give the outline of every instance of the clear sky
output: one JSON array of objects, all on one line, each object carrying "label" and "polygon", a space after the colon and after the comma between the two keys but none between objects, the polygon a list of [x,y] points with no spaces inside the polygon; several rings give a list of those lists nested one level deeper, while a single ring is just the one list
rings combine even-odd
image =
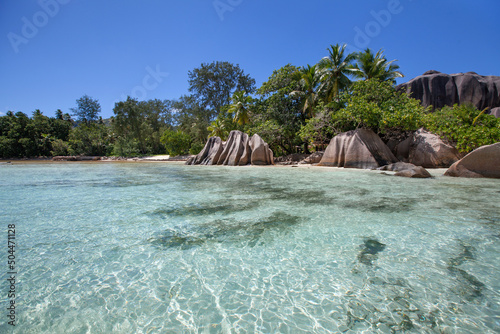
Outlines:
[{"label": "clear sky", "polygon": [[139,99],[176,99],[188,92],[188,71],[207,63],[218,60],[237,64],[260,85],[277,69],[288,63],[299,66],[314,64],[326,55],[330,44],[347,43],[350,51],[370,48],[376,51],[382,48],[389,60],[396,59],[406,77],[397,81],[401,83],[432,69],[447,73],[474,71],[482,75],[500,75],[500,0],[320,0],[299,1],[289,0],[51,0],[0,0],[0,116],[9,110],[22,111],[30,115],[36,108],[51,117],[58,108],[66,112],[76,105],[75,100],[86,94],[100,101],[104,118],[112,116],[113,103],[130,95]]}]

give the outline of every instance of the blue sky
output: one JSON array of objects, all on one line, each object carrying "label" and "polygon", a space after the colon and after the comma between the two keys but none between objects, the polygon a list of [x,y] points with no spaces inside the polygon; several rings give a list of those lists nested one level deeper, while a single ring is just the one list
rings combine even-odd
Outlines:
[{"label": "blue sky", "polygon": [[314,64],[326,55],[329,44],[346,43],[352,52],[368,47],[374,50],[384,49],[388,60],[396,59],[406,77],[397,81],[401,83],[432,69],[447,73],[474,71],[483,75],[500,75],[500,27],[498,20],[500,0],[349,0],[312,0],[308,1],[262,0],[145,0],[141,1],[117,0],[61,0],[25,1],[0,0],[0,114],[9,111],[22,111],[30,115],[37,108],[50,117],[59,108],[66,112],[76,105],[75,100],[86,94],[100,101],[104,118],[112,116],[113,103],[129,95],[142,99],[175,99],[188,92],[188,72],[201,64],[219,60],[237,64],[257,81],[258,86],[270,76],[273,70],[289,63],[299,66]]}]

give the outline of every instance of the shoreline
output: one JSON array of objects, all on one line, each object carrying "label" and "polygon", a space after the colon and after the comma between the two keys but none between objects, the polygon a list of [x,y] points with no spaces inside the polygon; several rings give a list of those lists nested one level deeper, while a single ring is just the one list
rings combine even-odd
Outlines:
[{"label": "shoreline", "polygon": [[[119,159],[91,160],[68,161],[52,160],[51,158],[41,159],[0,159],[0,165],[14,165],[37,164],[90,164],[113,163],[123,163],[127,164],[132,163],[165,163],[175,165],[184,165],[187,160],[171,159],[154,159],[154,157],[149,157],[147,158],[128,158],[120,160]],[[273,165],[256,165],[234,166],[217,166],[215,167],[238,168],[260,168],[264,167],[281,168],[287,168],[312,169],[328,171],[348,171],[373,172],[380,174],[392,175],[396,173],[392,171],[385,171],[379,170],[337,167],[323,166],[308,164],[287,164],[285,165],[279,164]],[[448,168],[426,168],[433,177],[443,176]],[[203,168],[208,167],[213,167],[215,166],[196,165],[190,167],[199,167]]]},{"label": "shoreline", "polygon": [[156,156],[132,157],[110,157],[102,156],[104,157],[96,156],[60,156],[50,157],[26,158],[0,159],[0,164],[22,164],[45,163],[95,163],[118,162],[126,163],[129,162],[181,162],[183,163],[188,160],[190,156],[185,156],[171,157],[168,155],[160,155]]},{"label": "shoreline", "polygon": [[182,160],[158,160],[138,159],[110,160],[90,160],[68,161],[57,161],[49,159],[23,159],[21,160],[7,159],[5,160],[0,160],[0,165],[12,165],[35,164],[90,164],[113,163],[160,163],[179,164],[183,164],[186,162]]}]

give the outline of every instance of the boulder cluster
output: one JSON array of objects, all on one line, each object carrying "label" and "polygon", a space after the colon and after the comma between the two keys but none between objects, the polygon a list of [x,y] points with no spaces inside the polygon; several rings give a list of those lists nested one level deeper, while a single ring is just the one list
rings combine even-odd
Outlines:
[{"label": "boulder cluster", "polygon": [[[277,163],[286,165],[295,164],[313,164],[321,166],[367,169],[376,169],[386,171],[393,171],[395,176],[399,176],[415,178],[427,178],[432,176],[425,168],[448,168],[445,175],[451,176],[500,178],[500,143],[481,147],[463,157],[454,147],[445,142],[438,136],[422,129],[416,131],[403,141],[389,141],[386,145],[379,136],[369,129],[358,129],[339,134],[332,139],[324,152],[316,152],[308,156],[301,154],[295,154],[275,159]],[[201,152],[187,161],[187,165],[224,165],[231,166],[258,165],[273,165],[275,161],[273,153],[266,142],[257,134],[250,137],[245,133],[235,130],[230,133],[227,141],[223,141],[218,137],[210,137]]]},{"label": "boulder cluster", "polygon": [[240,131],[234,130],[230,132],[227,141],[223,142],[219,136],[210,137],[202,150],[198,155],[189,159],[185,164],[192,165],[226,165],[230,166],[259,165],[270,165],[274,164],[273,153],[269,147],[259,135],[255,134],[251,137]]},{"label": "boulder cluster", "polygon": [[461,154],[452,146],[441,140],[439,136],[420,129],[411,134],[406,140],[399,142],[389,142],[387,146],[373,131],[365,129],[357,129],[337,135],[331,140],[318,166],[327,166],[351,168],[374,169],[394,171],[396,176],[402,176],[418,178],[431,177],[429,172],[424,168],[449,168],[445,174],[449,176],[500,178],[500,143],[480,147],[462,158]]},{"label": "boulder cluster", "polygon": [[[485,177],[500,178],[500,143],[481,147],[463,157],[457,149],[434,134],[421,128],[402,141],[394,140],[384,143],[378,135],[367,129],[358,129],[339,134],[332,139],[324,152],[316,152],[309,156],[298,153],[276,159],[276,163],[285,165],[312,164],[327,166],[350,168],[375,169],[394,171],[396,176],[417,177],[432,177],[425,168],[449,168],[444,175],[467,177]],[[436,71],[429,71],[395,88],[404,91],[412,97],[420,100],[422,105],[436,109],[457,104],[469,103],[481,110],[487,109],[490,114],[500,117],[500,76],[482,76],[472,72],[452,74],[446,74]],[[269,165],[274,164],[273,154],[266,143],[256,134],[251,137],[240,131],[232,131],[225,143],[218,137],[211,137],[198,155],[188,160],[186,164],[217,165]]]}]

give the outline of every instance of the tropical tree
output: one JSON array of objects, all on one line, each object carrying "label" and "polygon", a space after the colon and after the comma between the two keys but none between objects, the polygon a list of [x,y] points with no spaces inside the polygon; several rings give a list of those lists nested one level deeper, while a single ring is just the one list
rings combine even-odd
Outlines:
[{"label": "tropical tree", "polygon": [[87,124],[83,123],[72,129],[69,135],[69,153],[72,155],[80,155],[101,156],[110,154],[112,152],[113,146],[111,141],[110,130],[105,124],[91,123]]},{"label": "tropical tree", "polygon": [[98,100],[94,99],[87,95],[83,95],[80,99],[76,100],[77,106],[76,108],[70,108],[74,116],[76,116],[78,121],[87,124],[98,121],[98,115],[101,111],[101,107]]},{"label": "tropical tree", "polygon": [[320,79],[318,74],[316,65],[307,65],[307,67],[303,67],[298,70],[294,75],[295,79],[300,83],[300,90],[293,91],[291,94],[301,97],[302,105],[302,113],[308,117],[312,117],[313,115],[314,108],[318,101],[318,97],[317,90],[319,85]]},{"label": "tropical tree", "polygon": [[224,120],[219,117],[217,119],[211,122],[210,126],[207,127],[207,130],[210,131],[209,137],[210,136],[215,136],[219,137],[223,140],[227,139],[228,132],[227,128],[226,123]]},{"label": "tropical tree", "polygon": [[377,79],[381,81],[388,81],[394,84],[396,82],[396,78],[405,76],[399,71],[399,65],[394,64],[395,60],[387,61],[381,48],[375,55],[368,47],[365,51],[356,53],[357,64],[355,65],[355,69],[353,73],[356,77],[361,78],[366,80],[371,79]]},{"label": "tropical tree", "polygon": [[184,95],[172,103],[172,109],[175,127],[181,130],[184,132],[189,134],[193,140],[193,144],[197,143],[204,145],[209,134],[207,128],[210,124],[211,115],[211,111],[203,107],[196,98],[194,95]]},{"label": "tropical tree", "polygon": [[173,118],[171,112],[171,101],[154,99],[146,101],[138,101],[128,96],[126,101],[121,101],[115,104],[113,111],[115,115],[112,120],[112,128],[116,139],[115,154],[120,155],[155,154],[161,154],[165,152],[165,147],[161,142],[161,137],[165,130],[173,127]]},{"label": "tropical tree", "polygon": [[184,154],[188,153],[189,149],[191,145],[191,137],[187,134],[180,130],[176,130],[166,129],[161,138],[161,142],[165,145],[166,151],[169,155],[175,156]]},{"label": "tropical tree", "polygon": [[232,102],[227,111],[228,113],[233,114],[233,122],[239,125],[244,125],[250,122],[249,113],[250,106],[252,102],[252,98],[250,96],[246,95],[244,91],[237,91],[232,95],[231,102]]},{"label": "tropical tree", "polygon": [[255,80],[245,73],[238,65],[234,65],[228,62],[217,61],[209,64],[203,63],[200,67],[188,72],[189,80],[189,90],[199,103],[202,108],[209,111],[207,122],[213,121],[221,111],[222,107],[229,104],[233,93],[237,91],[244,91],[251,94],[255,91]]},{"label": "tropical tree", "polygon": [[302,106],[298,97],[291,92],[302,90],[300,83],[296,78],[296,73],[299,68],[290,64],[288,64],[274,71],[267,81],[258,89],[257,93],[260,97],[260,101],[257,101],[252,111],[251,118],[251,124],[246,131],[250,134],[258,133],[270,146],[275,154],[287,154],[295,152],[297,146],[304,142],[298,137],[297,133],[305,119]]},{"label": "tropical tree", "polygon": [[335,97],[339,96],[340,92],[351,85],[350,75],[355,75],[356,69],[353,65],[357,55],[353,53],[345,54],[346,44],[341,45],[337,44],[332,46],[328,49],[329,55],[323,58],[318,64],[318,70],[320,77],[321,83],[319,87],[319,92],[324,98],[324,102],[327,103],[331,102]]}]

